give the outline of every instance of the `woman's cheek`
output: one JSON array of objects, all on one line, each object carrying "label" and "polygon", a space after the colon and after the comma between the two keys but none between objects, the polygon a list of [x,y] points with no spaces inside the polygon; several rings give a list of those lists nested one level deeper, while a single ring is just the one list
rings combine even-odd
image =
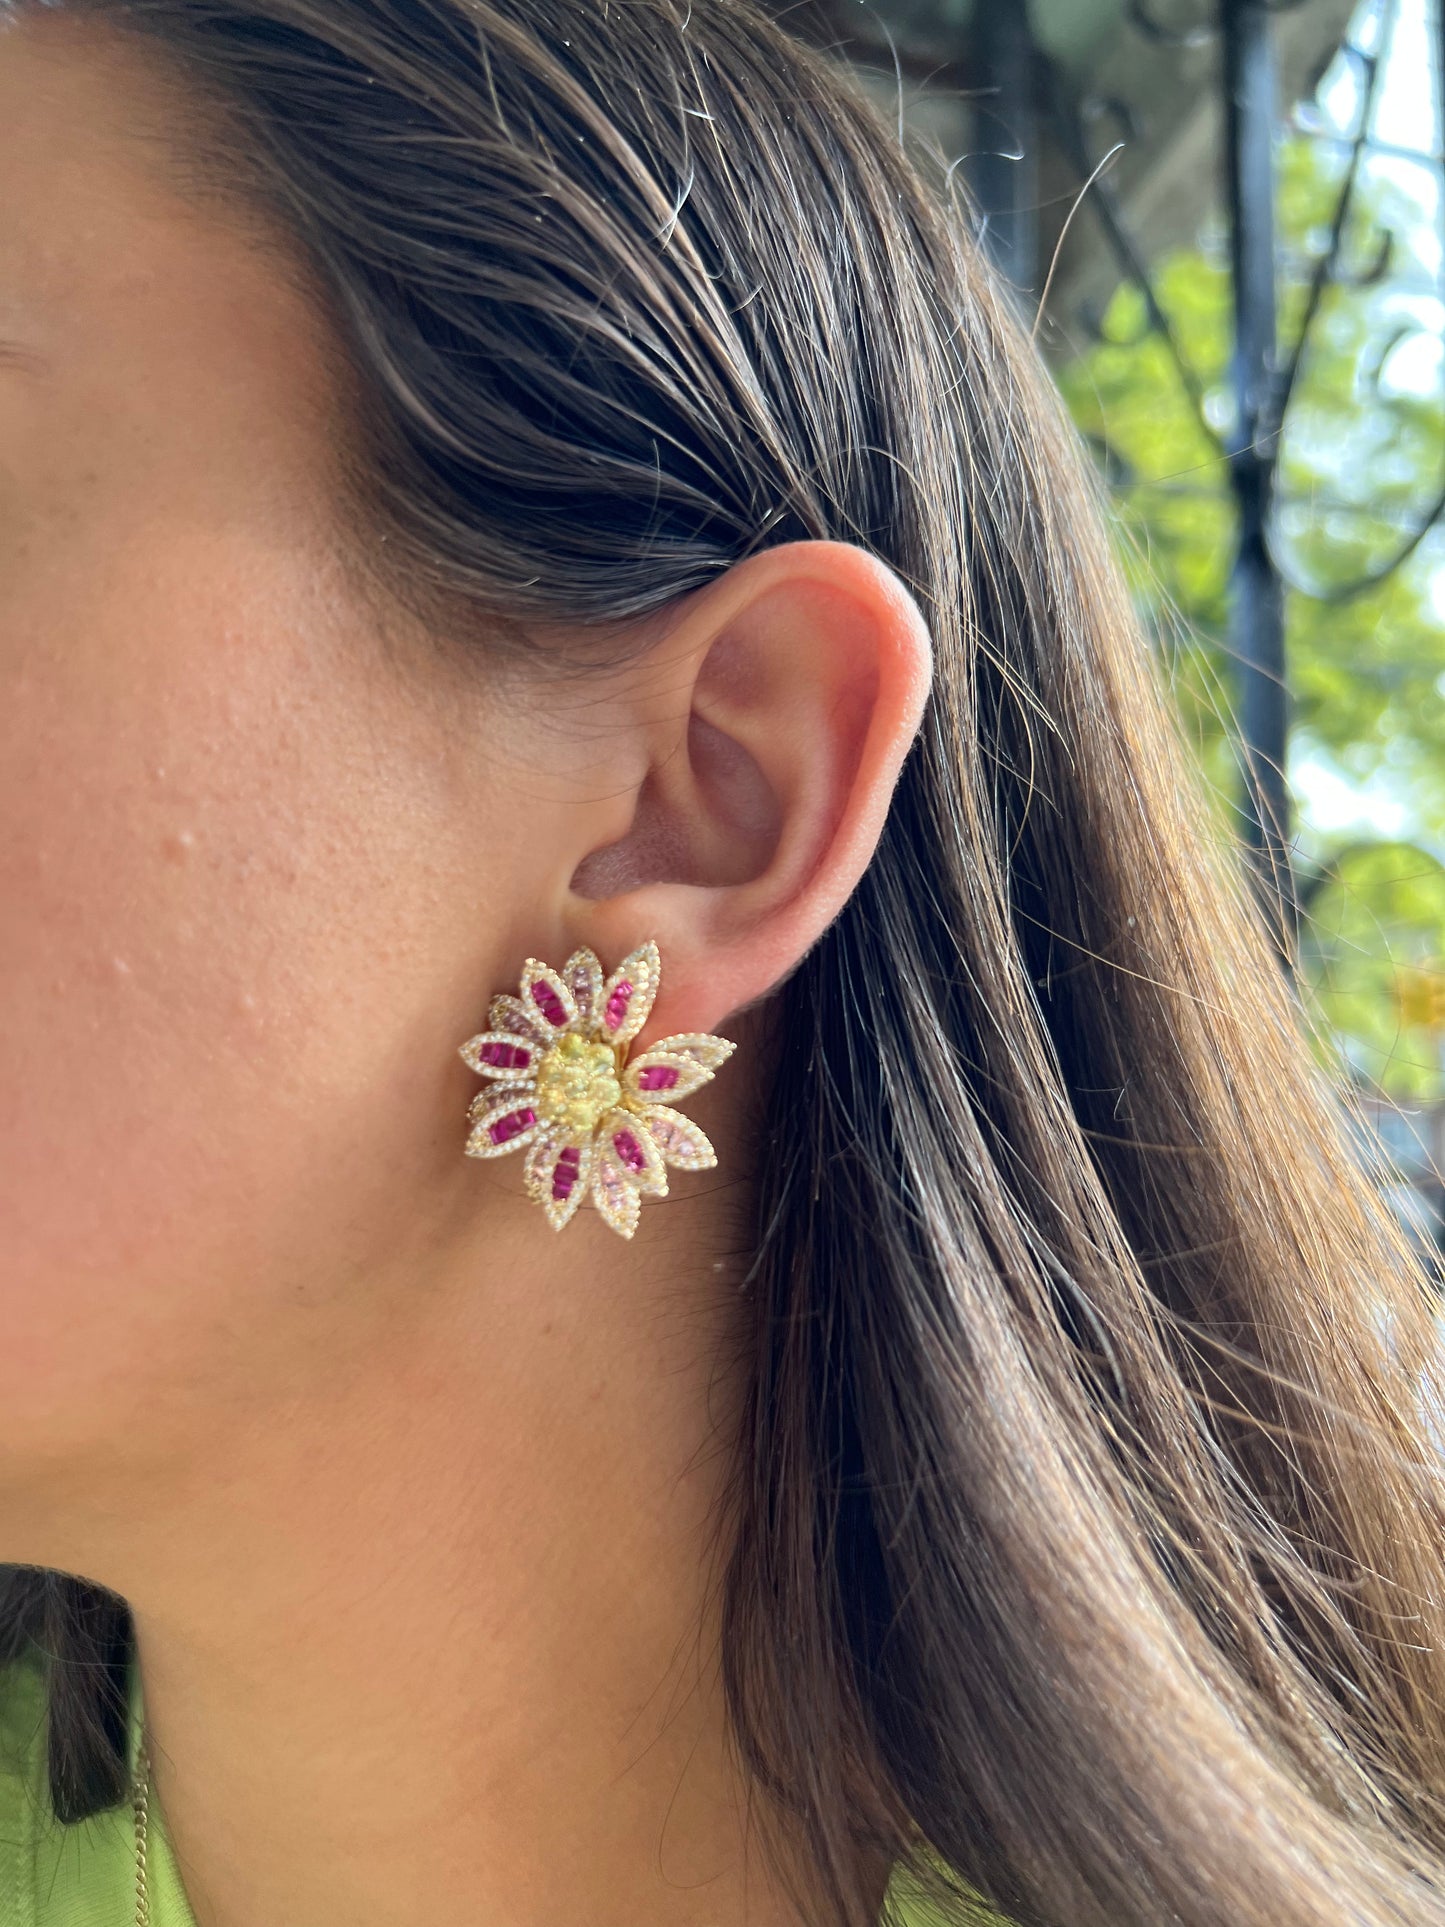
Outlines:
[{"label": "woman's cheek", "polygon": [[391,1208],[377,1174],[408,1170],[430,1138],[429,1090],[393,1040],[410,1021],[418,990],[406,967],[427,945],[406,881],[417,869],[412,827],[391,808],[361,648],[344,649],[303,581],[285,593],[300,564],[171,525],[163,545],[75,557],[69,596],[11,597],[0,612],[0,1194],[1,1445],[40,1403],[52,1446],[67,1423],[89,1424],[151,1346],[159,1376],[175,1373],[177,1348],[203,1354],[221,1328],[243,1348],[259,1295],[303,1276],[314,1290],[348,1226]]}]

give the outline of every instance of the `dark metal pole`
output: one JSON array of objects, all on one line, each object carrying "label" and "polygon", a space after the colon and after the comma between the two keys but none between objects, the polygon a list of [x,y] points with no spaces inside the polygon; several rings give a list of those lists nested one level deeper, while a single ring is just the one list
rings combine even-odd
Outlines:
[{"label": "dark metal pole", "polygon": [[1268,551],[1267,532],[1271,513],[1279,434],[1274,402],[1277,370],[1273,141],[1276,105],[1276,77],[1268,7],[1259,0],[1220,0],[1225,83],[1227,182],[1231,229],[1235,324],[1234,381],[1237,420],[1229,445],[1230,475],[1238,511],[1238,541],[1231,583],[1230,626],[1239,682],[1239,710],[1244,752],[1246,840],[1253,854],[1266,916],[1288,966],[1295,959],[1298,913],[1291,857],[1290,802],[1285,774],[1289,723],[1282,586]]},{"label": "dark metal pole", "polygon": [[990,0],[975,8],[971,53],[979,74],[974,106],[973,152],[967,171],[972,194],[986,221],[986,242],[995,265],[1020,291],[1033,292],[1038,288],[1037,181],[1037,119],[1035,53],[1025,0]]}]

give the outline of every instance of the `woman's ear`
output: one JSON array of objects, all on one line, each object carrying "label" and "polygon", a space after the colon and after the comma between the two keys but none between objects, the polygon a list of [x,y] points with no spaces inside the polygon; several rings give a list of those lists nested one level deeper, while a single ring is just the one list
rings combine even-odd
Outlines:
[{"label": "woman's ear", "polygon": [[667,635],[636,665],[630,700],[646,751],[626,833],[580,857],[564,911],[572,940],[616,957],[650,936],[658,941],[664,964],[661,992],[647,1033],[713,1029],[732,1012],[762,997],[789,973],[843,907],[875,850],[901,767],[921,721],[932,677],[928,625],[896,573],[860,547],[834,541],[799,541],[750,557],[691,599]]}]

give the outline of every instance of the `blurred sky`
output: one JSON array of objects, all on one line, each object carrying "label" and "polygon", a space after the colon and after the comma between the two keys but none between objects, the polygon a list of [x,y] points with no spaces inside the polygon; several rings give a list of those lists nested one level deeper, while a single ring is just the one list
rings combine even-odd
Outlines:
[{"label": "blurred sky", "polygon": [[[1391,390],[1438,394],[1445,368],[1445,308],[1441,300],[1442,236],[1441,176],[1435,40],[1442,0],[1364,0],[1352,21],[1350,40],[1365,52],[1374,52],[1387,26],[1389,43],[1373,116],[1372,150],[1362,169],[1362,186],[1374,181],[1417,208],[1405,252],[1414,257],[1416,277],[1403,277],[1390,298],[1393,311],[1417,325],[1390,354],[1382,382]],[[1291,761],[1291,778],[1302,813],[1312,828],[1325,833],[1368,831],[1391,837],[1418,835],[1409,797],[1384,773],[1364,785],[1349,780],[1329,759],[1307,751]],[[1310,130],[1350,137],[1355,132],[1362,100],[1360,63],[1345,53],[1333,62],[1318,93],[1318,114],[1301,115]],[[1445,555],[1437,541],[1433,599],[1441,621],[1445,623]]]}]

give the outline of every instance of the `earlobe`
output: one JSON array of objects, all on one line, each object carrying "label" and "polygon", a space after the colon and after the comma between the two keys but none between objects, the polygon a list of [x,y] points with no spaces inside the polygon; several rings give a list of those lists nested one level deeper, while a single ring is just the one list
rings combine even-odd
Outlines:
[{"label": "earlobe", "polygon": [[[572,883],[577,938],[614,952],[650,935],[669,958],[659,1021],[664,1029],[714,1029],[729,1013],[762,997],[792,969],[843,907],[875,849],[898,776],[923,714],[931,672],[930,641],[920,610],[896,575],[868,552],[844,542],[800,542],[780,546],[740,563],[693,600],[664,643],[669,673],[639,675],[640,722],[649,735],[648,771],[631,828],[616,844],[585,854]],[[647,689],[668,688],[671,702],[654,702]]]}]

